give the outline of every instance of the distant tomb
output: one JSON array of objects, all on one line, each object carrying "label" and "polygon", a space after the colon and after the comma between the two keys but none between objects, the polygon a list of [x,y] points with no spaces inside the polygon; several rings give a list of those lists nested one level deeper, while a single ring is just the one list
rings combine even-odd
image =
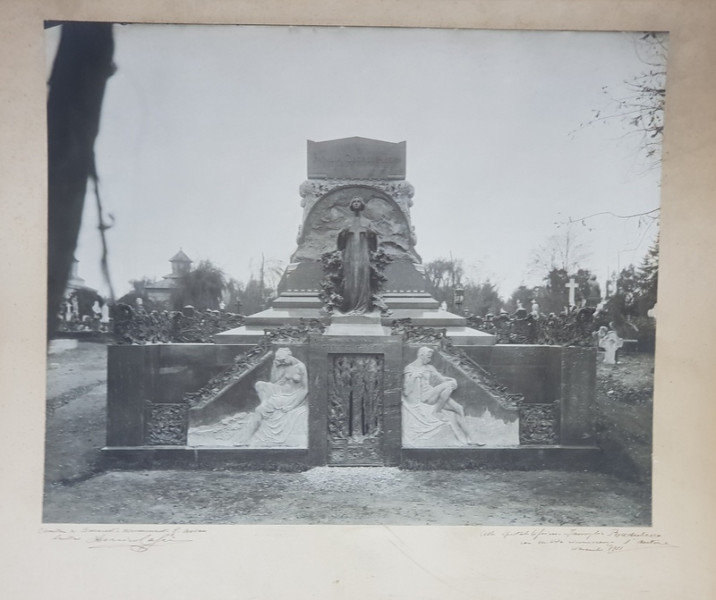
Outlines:
[{"label": "distant tomb", "polygon": [[606,331],[604,327],[599,330],[598,346],[604,350],[604,364],[616,364],[616,353],[624,344],[624,340],[618,336],[616,332],[611,330]]}]

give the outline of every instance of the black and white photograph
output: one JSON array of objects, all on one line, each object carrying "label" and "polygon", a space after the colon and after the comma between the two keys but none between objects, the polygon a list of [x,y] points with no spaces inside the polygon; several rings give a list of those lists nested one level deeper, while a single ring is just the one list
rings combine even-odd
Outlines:
[{"label": "black and white photograph", "polygon": [[706,598],[713,596],[716,487],[710,477],[716,416],[711,313],[716,288],[709,258],[714,254],[716,122],[716,8],[707,0],[469,0],[435,3],[422,0],[296,1],[7,0],[0,17],[0,219],[4,226],[0,242],[0,390],[5,508],[1,524],[3,596],[18,598],[324,599],[385,600]]},{"label": "black and white photograph", "polygon": [[48,357],[43,522],[106,523],[651,526],[652,422],[656,332],[661,168],[668,34],[657,32],[508,31],[467,29],[129,24],[48,21],[46,25],[48,161]]}]

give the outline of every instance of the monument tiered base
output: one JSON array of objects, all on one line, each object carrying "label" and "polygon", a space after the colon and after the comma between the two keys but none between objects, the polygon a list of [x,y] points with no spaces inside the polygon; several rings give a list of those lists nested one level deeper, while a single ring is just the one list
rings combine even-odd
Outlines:
[{"label": "monument tiered base", "polygon": [[[420,470],[435,469],[474,469],[596,471],[601,469],[603,454],[598,447],[570,446],[534,446],[517,448],[423,449],[402,449],[399,467],[406,469]],[[102,449],[103,461],[108,468],[157,469],[217,469],[301,471],[317,466],[311,459],[308,450],[292,449],[270,449],[266,450],[193,448],[173,446],[141,446],[137,447],[106,447]]]},{"label": "monument tiered base", "polygon": [[[476,362],[497,377],[509,392],[525,396],[517,406],[510,406],[493,386],[480,383],[468,369],[436,346],[431,364],[436,371],[457,383],[452,397],[463,407],[467,421],[485,419],[501,423],[500,434],[489,438],[490,427],[482,428],[485,446],[443,447],[416,447],[406,443],[403,404],[403,373],[407,365],[414,364],[420,346],[377,330],[375,319],[347,315],[332,333],[310,336],[303,342],[279,342],[249,363],[244,357],[255,347],[244,344],[166,344],[108,347],[108,435],[103,454],[111,467],[171,468],[176,467],[258,469],[302,469],[320,465],[380,465],[413,468],[539,468],[586,469],[599,467],[600,451],[595,447],[593,406],[596,362],[595,349],[548,346],[470,345],[460,347]],[[227,446],[225,439],[213,446],[205,438],[199,446],[189,445],[191,428],[219,423],[238,414],[251,414],[259,403],[254,391],[256,383],[272,379],[278,348],[289,348],[294,359],[306,367],[308,391],[305,407],[305,438],[295,447],[273,447]],[[239,375],[227,377],[203,399],[196,400],[198,391],[238,364],[246,366]]]},{"label": "monument tiered base", "polygon": [[410,319],[410,325],[446,330],[446,335],[459,345],[494,345],[496,340],[495,336],[466,326],[465,318],[436,307],[431,308],[427,307],[401,306],[405,301],[396,302],[387,297],[386,301],[391,311],[389,315],[380,316],[377,312],[361,315],[343,315],[339,311],[329,317],[321,311],[321,304],[316,299],[309,304],[307,300],[303,306],[291,306],[280,302],[278,298],[270,309],[246,317],[244,326],[217,334],[214,338],[216,344],[255,344],[264,336],[266,329],[288,326],[295,326],[315,320],[329,321],[328,331],[330,335],[336,335],[343,330],[348,335],[353,335],[352,330],[344,330],[344,325],[351,323],[358,323],[371,328],[371,335],[390,335],[392,323],[397,320]]}]

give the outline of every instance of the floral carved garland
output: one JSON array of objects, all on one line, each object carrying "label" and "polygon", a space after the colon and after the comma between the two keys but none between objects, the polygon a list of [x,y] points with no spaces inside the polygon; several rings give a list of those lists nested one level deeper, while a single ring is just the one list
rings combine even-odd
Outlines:
[{"label": "floral carved garland", "polygon": [[[323,311],[331,315],[335,310],[339,310],[344,300],[342,293],[343,285],[343,265],[342,252],[337,250],[321,254],[321,260],[324,276],[321,282],[321,291],[318,298],[324,303]],[[392,313],[379,293],[386,281],[385,269],[393,259],[380,248],[370,252],[370,285],[373,292],[369,308],[379,310],[381,315],[388,316]]]}]

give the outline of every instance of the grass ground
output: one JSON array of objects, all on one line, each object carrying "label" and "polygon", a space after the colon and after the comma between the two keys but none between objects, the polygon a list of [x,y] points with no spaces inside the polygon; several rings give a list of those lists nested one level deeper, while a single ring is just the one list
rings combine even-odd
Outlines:
[{"label": "grass ground", "polygon": [[620,356],[617,365],[607,365],[600,362],[597,368],[596,421],[598,444],[604,451],[603,470],[629,480],[649,485],[651,481],[652,434],[653,416],[653,375],[654,363],[653,356],[646,354],[625,354]]},{"label": "grass ground", "polygon": [[616,367],[598,366],[597,419],[600,443],[606,448],[605,473],[583,473],[548,471],[405,471],[395,468],[317,468],[300,473],[217,471],[102,471],[99,449],[104,445],[106,388],[106,349],[102,344],[80,343],[79,348],[48,356],[47,416],[44,523],[214,523],[520,525],[648,526],[651,518],[650,474],[651,402],[647,391],[651,377],[649,357],[627,356]]}]

